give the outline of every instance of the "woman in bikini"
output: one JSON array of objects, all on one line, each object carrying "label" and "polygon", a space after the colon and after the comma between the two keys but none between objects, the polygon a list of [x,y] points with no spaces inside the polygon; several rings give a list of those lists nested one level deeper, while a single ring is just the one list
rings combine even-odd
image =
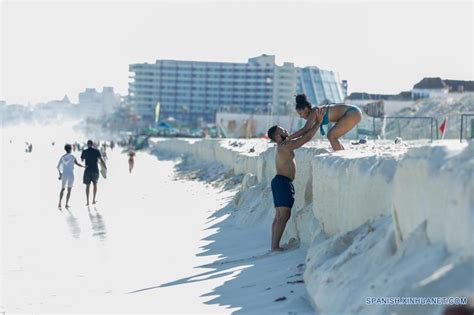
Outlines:
[{"label": "woman in bikini", "polygon": [[[329,122],[335,122],[334,126],[327,132],[327,137],[334,151],[345,149],[339,139],[339,138],[348,132],[359,123],[362,117],[361,110],[356,106],[344,104],[340,104],[323,105],[326,107],[326,113],[320,127],[320,132],[324,137],[325,133],[323,126],[329,124]],[[307,121],[304,127],[291,135],[286,139],[293,139],[301,136],[311,129],[316,119],[316,111],[318,107],[312,107],[311,103],[308,101],[305,94],[300,94],[296,96],[296,110],[301,118],[307,119]]]}]

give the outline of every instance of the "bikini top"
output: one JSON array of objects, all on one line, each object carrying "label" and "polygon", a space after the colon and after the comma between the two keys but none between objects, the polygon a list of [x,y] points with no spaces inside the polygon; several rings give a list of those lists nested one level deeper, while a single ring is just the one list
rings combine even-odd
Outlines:
[{"label": "bikini top", "polygon": [[323,128],[324,125],[328,125],[329,123],[329,106],[325,105],[327,106],[325,106],[327,110],[326,111],[323,120],[320,125],[320,132],[323,137],[326,133]]}]

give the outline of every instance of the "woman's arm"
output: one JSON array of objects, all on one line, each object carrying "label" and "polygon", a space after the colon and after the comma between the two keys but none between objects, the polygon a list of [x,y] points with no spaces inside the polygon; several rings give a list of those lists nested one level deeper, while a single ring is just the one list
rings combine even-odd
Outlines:
[{"label": "woman's arm", "polygon": [[74,156],[74,163],[79,166],[84,168],[85,166],[79,163],[78,162],[76,158]]},{"label": "woman's arm", "polygon": [[302,136],[310,130],[312,130],[311,129],[316,121],[316,116],[317,108],[313,108],[310,113],[307,120],[306,124],[302,128],[286,138],[289,140],[297,138]]},{"label": "woman's arm", "polygon": [[292,150],[296,149],[302,146],[306,143],[310,141],[311,139],[316,133],[322,122],[323,121],[326,109],[324,108],[320,108],[315,110],[316,113],[315,116],[316,117],[315,122],[308,132],[307,132],[302,136],[295,140],[289,141],[286,140],[283,144],[284,145]]}]

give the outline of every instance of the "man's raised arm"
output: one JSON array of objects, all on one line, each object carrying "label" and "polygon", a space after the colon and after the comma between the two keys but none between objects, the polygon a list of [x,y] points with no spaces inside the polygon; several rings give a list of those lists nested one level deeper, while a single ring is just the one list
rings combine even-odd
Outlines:
[{"label": "man's raised arm", "polygon": [[324,117],[324,115],[326,110],[325,108],[323,109],[318,109],[316,115],[316,120],[311,129],[307,131],[304,135],[294,140],[290,140],[284,143],[285,144],[283,145],[292,150],[299,148],[311,140],[316,133],[319,128]]}]

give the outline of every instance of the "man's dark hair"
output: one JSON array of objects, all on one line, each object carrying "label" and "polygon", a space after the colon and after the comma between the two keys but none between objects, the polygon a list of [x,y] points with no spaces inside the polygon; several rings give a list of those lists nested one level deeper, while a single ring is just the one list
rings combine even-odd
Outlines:
[{"label": "man's dark hair", "polygon": [[70,144],[66,144],[64,147],[64,148],[67,153],[70,153],[72,149],[72,148]]},{"label": "man's dark hair", "polygon": [[278,126],[276,125],[272,126],[268,131],[267,134],[270,139],[275,142],[276,140],[274,139],[275,133],[277,130]]},{"label": "man's dark hair", "polygon": [[92,140],[88,140],[87,142],[87,146],[91,146],[92,148],[93,144],[93,141]]},{"label": "man's dark hair", "polygon": [[295,96],[296,105],[296,109],[302,110],[307,107],[311,109],[311,104],[307,99],[306,95],[304,94],[299,94]]}]

